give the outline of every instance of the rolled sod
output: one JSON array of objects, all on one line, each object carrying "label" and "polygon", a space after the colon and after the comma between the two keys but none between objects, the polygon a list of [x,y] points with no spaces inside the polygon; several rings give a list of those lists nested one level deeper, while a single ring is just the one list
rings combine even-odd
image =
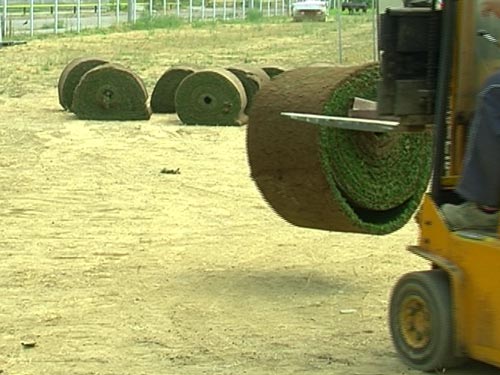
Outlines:
[{"label": "rolled sod", "polygon": [[70,110],[72,105],[74,91],[82,76],[87,72],[97,66],[107,63],[106,60],[96,57],[78,57],[80,58],[73,59],[63,70],[59,78],[58,85],[59,104],[66,110]]},{"label": "rolled sod", "polygon": [[245,113],[247,113],[251,107],[253,100],[253,98],[263,85],[270,80],[268,75],[262,68],[252,67],[237,66],[233,67],[228,67],[227,69],[238,77],[244,88],[247,99],[247,104],[245,109]]},{"label": "rolled sod", "polygon": [[353,96],[376,100],[376,81],[380,73],[377,64],[353,67],[305,67],[284,72],[263,87],[255,97],[253,106],[250,112],[247,133],[247,152],[252,177],[265,200],[279,215],[290,223],[297,226],[331,231],[376,234],[387,234],[399,229],[410,219],[420,203],[427,186],[431,172],[432,136],[429,130],[407,132],[399,131],[392,133],[370,133],[323,127],[292,120],[280,115],[282,111],[346,116]]},{"label": "rolled sod", "polygon": [[175,104],[175,93],[181,81],[187,76],[197,70],[196,68],[187,66],[174,66],[165,71],[156,83],[151,96],[150,106],[153,113],[176,113]]},{"label": "rolled sod", "polygon": [[244,88],[239,79],[232,73],[226,69],[218,68],[212,69],[204,69],[193,73],[182,80],[177,89],[175,97],[175,104],[177,115],[182,122],[187,125],[215,125],[238,126],[247,123],[248,118],[244,112],[247,104],[247,100]]},{"label": "rolled sod", "polygon": [[272,79],[285,71],[286,71],[286,69],[281,67],[275,66],[264,66],[266,67],[262,67],[262,68],[270,78],[271,79]]},{"label": "rolled sod", "polygon": [[151,111],[147,103],[148,95],[145,87],[142,81],[136,74],[124,67],[114,64],[104,64],[90,70],[82,76],[79,83],[75,89],[73,101],[72,110],[80,119],[99,120],[148,120],[151,115]]}]

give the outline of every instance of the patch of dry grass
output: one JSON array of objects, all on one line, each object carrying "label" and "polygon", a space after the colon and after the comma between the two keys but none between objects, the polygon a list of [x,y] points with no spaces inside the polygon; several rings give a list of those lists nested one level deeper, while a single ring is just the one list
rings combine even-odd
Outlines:
[{"label": "patch of dry grass", "polygon": [[[28,93],[45,92],[47,88],[56,88],[60,73],[73,58],[85,56],[98,56],[123,65],[135,72],[144,80],[149,93],[151,93],[155,83],[168,67],[179,64],[193,64],[203,67],[224,67],[237,64],[248,64],[257,66],[274,65],[290,68],[321,62],[335,64],[339,63],[337,24],[334,20],[324,23],[295,23],[291,22],[263,23],[206,24],[193,26],[186,24],[176,28],[69,36],[57,36],[36,40],[31,40],[25,45],[2,49],[0,56],[0,95],[18,97]],[[369,16],[349,16],[343,18],[342,63],[348,66],[373,60],[372,35],[372,24]]]}]

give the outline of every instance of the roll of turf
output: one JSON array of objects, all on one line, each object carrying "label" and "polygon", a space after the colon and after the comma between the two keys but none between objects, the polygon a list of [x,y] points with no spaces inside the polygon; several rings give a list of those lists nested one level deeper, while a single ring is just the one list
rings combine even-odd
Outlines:
[{"label": "roll of turf", "polygon": [[153,113],[176,113],[175,104],[175,93],[181,81],[190,74],[195,72],[196,68],[188,66],[175,66],[166,70],[159,79],[155,85],[151,97],[150,105]]},{"label": "roll of turf", "polygon": [[280,115],[281,111],[346,116],[354,96],[376,100],[376,81],[379,75],[378,65],[367,65],[359,67],[306,67],[284,72],[262,88],[256,96],[250,113],[247,131],[247,149],[251,175],[265,200],[284,219],[296,226],[332,231],[374,234],[387,234],[401,228],[411,217],[419,205],[428,183],[431,169],[432,139],[430,130],[386,133],[371,133],[323,127],[292,120]]},{"label": "roll of turf", "polygon": [[150,118],[151,112],[147,104],[148,95],[143,82],[135,73],[121,66],[114,64],[104,64],[90,70],[82,76],[79,83],[75,89],[73,101],[72,110],[80,119],[99,120],[146,120]]},{"label": "roll of turf", "polygon": [[236,67],[228,67],[227,69],[238,77],[244,88],[247,99],[247,104],[245,108],[245,113],[248,113],[251,107],[253,100],[253,98],[263,85],[270,80],[269,76],[267,74],[263,69],[254,67],[234,66]]},{"label": "roll of turf", "polygon": [[220,68],[204,69],[191,74],[181,81],[177,89],[175,97],[175,104],[177,115],[184,124],[189,125],[224,125],[231,126],[242,125],[246,123],[248,117],[244,114],[244,110],[247,104],[247,100],[244,88],[238,78],[228,70]]},{"label": "roll of turf", "polygon": [[266,67],[262,67],[262,68],[270,78],[271,79],[272,79],[285,71],[286,71],[286,69],[281,67],[275,66],[264,66]]},{"label": "roll of turf", "polygon": [[63,70],[59,78],[58,85],[59,104],[66,110],[70,110],[72,105],[74,91],[82,76],[87,72],[97,66],[107,63],[106,60],[96,57],[78,57],[80,58],[73,59]]}]

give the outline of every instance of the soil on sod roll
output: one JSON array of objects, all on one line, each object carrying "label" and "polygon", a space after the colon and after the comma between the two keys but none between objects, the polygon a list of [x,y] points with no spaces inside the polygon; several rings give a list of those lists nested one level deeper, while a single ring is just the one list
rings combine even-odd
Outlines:
[{"label": "soil on sod roll", "polygon": [[238,77],[244,87],[247,98],[247,104],[245,109],[245,113],[248,113],[253,101],[253,98],[263,85],[270,80],[269,76],[263,69],[254,67],[249,67],[238,66],[234,67],[228,67],[227,69]]},{"label": "soil on sod roll", "polygon": [[148,95],[143,82],[136,74],[126,68],[116,64],[105,64],[90,70],[84,74],[75,90],[74,94],[72,110],[80,119],[99,120],[148,120],[151,116],[151,111],[147,103]]},{"label": "soil on sod roll", "polygon": [[175,66],[166,70],[156,83],[151,96],[150,106],[153,113],[176,113],[175,104],[175,93],[181,81],[190,74],[196,71],[196,68],[188,66]]},{"label": "soil on sod roll", "polygon": [[83,75],[90,70],[100,65],[107,63],[106,60],[96,57],[81,57],[72,60],[63,70],[59,78],[58,85],[59,104],[66,110],[70,110],[72,106],[74,91],[80,80]]},{"label": "soil on sod roll", "polygon": [[346,116],[353,96],[376,100],[375,82],[378,76],[378,65],[367,65],[359,67],[306,67],[284,72],[262,88],[256,96],[250,113],[247,134],[247,151],[252,176],[264,198],[279,215],[292,224],[303,227],[333,231],[378,234],[387,234],[400,228],[407,222],[418,207],[429,180],[431,167],[431,131],[400,132],[377,134],[322,127],[292,120],[280,115],[283,111]]},{"label": "soil on sod roll", "polygon": [[183,79],[176,91],[175,100],[176,111],[179,118],[185,125],[216,125],[237,126],[246,124],[248,118],[244,111],[247,104],[247,100],[244,88],[239,79],[232,73],[226,69],[218,68],[212,69],[204,69],[193,73]]}]

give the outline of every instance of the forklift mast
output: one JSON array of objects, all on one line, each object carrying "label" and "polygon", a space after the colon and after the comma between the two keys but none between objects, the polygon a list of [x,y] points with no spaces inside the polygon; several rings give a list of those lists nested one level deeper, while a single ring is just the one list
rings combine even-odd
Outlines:
[{"label": "forklift mast", "polygon": [[394,116],[399,118],[402,124],[432,124],[434,128],[434,142],[432,196],[437,205],[447,202],[456,202],[460,200],[453,191],[460,176],[466,145],[467,134],[474,110],[476,95],[483,81],[496,69],[500,69],[500,55],[491,40],[500,34],[500,20],[494,17],[483,17],[480,13],[481,1],[445,0],[442,9],[437,5],[437,0],[429,1],[427,7],[394,7],[394,0],[380,0],[378,4],[380,14],[379,21],[379,46],[381,70],[381,78],[378,88],[378,111],[381,116]]}]

